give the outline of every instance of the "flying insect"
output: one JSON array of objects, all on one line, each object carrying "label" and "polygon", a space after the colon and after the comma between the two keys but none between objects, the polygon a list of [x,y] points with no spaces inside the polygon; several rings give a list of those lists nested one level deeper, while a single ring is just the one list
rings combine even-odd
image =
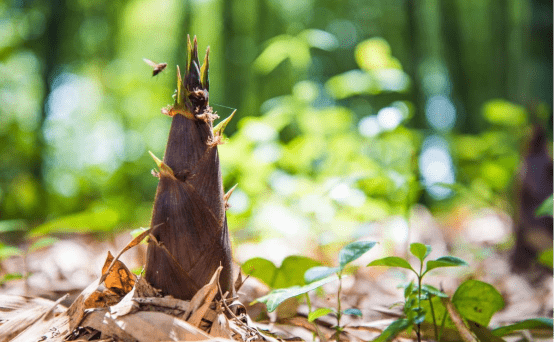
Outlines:
[{"label": "flying insect", "polygon": [[148,59],[144,58],[143,57],[143,61],[149,65],[153,68],[153,72],[152,76],[155,76],[161,72],[167,67],[167,63],[160,63],[158,64]]}]

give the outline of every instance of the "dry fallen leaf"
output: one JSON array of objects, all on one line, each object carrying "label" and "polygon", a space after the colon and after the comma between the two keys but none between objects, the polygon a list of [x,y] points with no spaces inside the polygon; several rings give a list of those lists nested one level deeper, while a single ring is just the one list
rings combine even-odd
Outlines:
[{"label": "dry fallen leaf", "polygon": [[113,263],[113,266],[109,272],[108,271],[109,266],[112,265],[114,258],[108,250],[108,254],[104,265],[102,269],[102,273],[103,275],[107,273],[104,283],[107,287],[120,294],[126,294],[132,290],[135,282],[136,276],[132,273],[129,270],[122,262],[118,260]]},{"label": "dry fallen leaf", "polygon": [[216,271],[212,277],[209,283],[202,287],[194,296],[191,300],[190,304],[189,309],[185,314],[185,319],[187,315],[190,310],[192,312],[190,316],[187,321],[194,326],[198,327],[201,321],[218,291],[218,284],[220,273],[223,268],[221,265]]}]

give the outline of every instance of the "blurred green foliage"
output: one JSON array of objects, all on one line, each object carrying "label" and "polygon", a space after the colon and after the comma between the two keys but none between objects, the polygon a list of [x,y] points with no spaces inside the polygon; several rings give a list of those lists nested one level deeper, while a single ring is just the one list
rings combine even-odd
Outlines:
[{"label": "blurred green foliage", "polygon": [[[552,2],[535,0],[513,1],[345,1],[315,0],[300,2],[287,0],[131,1],[0,1],[0,6],[0,232],[13,239],[24,230],[34,236],[68,232],[104,232],[148,225],[157,180],[148,174],[154,166],[146,151],[163,154],[171,119],[160,114],[160,109],[172,101],[176,64],[183,65],[186,33],[197,34],[201,51],[210,44],[210,102],[223,118],[237,108],[237,115],[226,130],[232,138],[220,150],[225,188],[239,184],[230,200],[229,225],[238,240],[313,231],[324,243],[330,239],[349,239],[361,224],[398,214],[403,215],[418,201],[434,207],[442,198],[473,202],[472,194],[494,199],[509,212],[514,207],[504,200],[511,192],[520,159],[520,145],[527,135],[529,124],[544,124],[552,114],[552,53],[542,47],[552,42]],[[426,161],[423,155],[431,137],[440,143],[447,159]],[[449,190],[433,193],[431,187],[440,182],[472,190],[457,198]],[[168,63],[168,69],[153,79],[142,58]]]}]

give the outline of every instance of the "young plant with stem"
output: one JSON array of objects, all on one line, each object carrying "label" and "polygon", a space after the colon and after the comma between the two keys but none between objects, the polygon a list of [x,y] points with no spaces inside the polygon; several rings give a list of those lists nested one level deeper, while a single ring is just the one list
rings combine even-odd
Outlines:
[{"label": "young plant with stem", "polygon": [[[417,276],[417,286],[413,281],[404,287],[404,316],[390,324],[374,341],[384,341],[391,340],[403,331],[410,333],[415,326],[418,340],[422,340],[422,321],[432,323],[435,341],[464,339],[485,341],[500,340],[504,336],[517,331],[533,329],[552,332],[553,324],[552,318],[535,318],[492,330],[487,328],[493,315],[505,306],[502,296],[491,284],[476,280],[467,280],[458,287],[451,298],[434,287],[423,283],[424,276],[433,269],[446,267],[465,266],[466,262],[456,257],[446,256],[433,260],[427,260],[424,270],[424,262],[431,251],[431,247],[420,243],[412,243],[409,250],[419,261],[419,267],[413,268],[408,261],[399,257],[387,257],[373,261],[367,266],[383,266],[404,268],[412,271]],[[317,335],[321,340],[325,340],[316,324],[316,319],[331,313],[336,314],[335,339],[340,339],[340,335],[344,330],[341,321],[343,315],[362,315],[360,310],[353,308],[342,310],[341,296],[342,288],[342,279],[347,276],[346,266],[372,248],[376,242],[355,242],[344,247],[339,254],[339,266],[335,267],[312,266],[316,261],[300,256],[288,256],[278,268],[269,261],[259,258],[247,261],[242,267],[245,271],[254,266],[259,267],[253,275],[272,285],[273,291],[255,301],[265,303],[269,312],[273,312],[281,303],[290,298],[305,295],[309,310],[308,320],[314,324]],[[337,309],[329,308],[319,308],[312,311],[312,305],[307,293],[326,284],[339,280],[339,287],[337,293]],[[284,281],[290,286],[282,286]],[[289,282],[296,283],[291,287]],[[299,279],[302,274],[304,279]]]},{"label": "young plant with stem", "polygon": [[[315,322],[316,319],[328,314],[333,313],[336,315],[337,321],[335,328],[335,337],[338,342],[341,333],[344,329],[341,325],[341,320],[343,315],[351,315],[362,316],[360,309],[350,308],[342,311],[341,297],[342,287],[342,280],[346,275],[346,269],[347,265],[360,257],[365,253],[375,246],[377,242],[360,241],[349,244],[342,249],[339,253],[339,265],[335,267],[315,266],[305,271],[304,278],[306,285],[302,286],[294,286],[286,288],[276,289],[271,292],[267,295],[255,301],[265,303],[269,312],[273,312],[282,302],[290,298],[305,294],[309,309],[308,320],[314,323],[317,334],[321,337],[319,330]],[[337,293],[337,309],[331,308],[319,308],[312,312],[312,307],[307,293],[320,287],[327,283],[339,280],[339,285]]]},{"label": "young plant with stem", "polygon": [[405,301],[404,310],[406,317],[398,320],[393,323],[378,337],[377,341],[386,340],[390,339],[402,331],[410,328],[416,325],[416,333],[418,341],[421,341],[421,324],[425,319],[426,311],[423,307],[422,300],[428,300],[435,333],[435,339],[439,340],[443,329],[446,317],[442,317],[441,330],[439,333],[432,298],[434,296],[447,298],[448,296],[434,287],[422,283],[424,276],[430,271],[434,269],[444,267],[467,266],[466,262],[456,257],[448,256],[441,257],[435,260],[428,260],[424,271],[424,261],[431,251],[431,246],[413,242],[410,246],[410,253],[419,260],[419,268],[414,269],[407,260],[400,257],[387,257],[373,261],[367,266],[378,266],[397,267],[410,270],[417,276],[417,288],[411,283],[404,289]]},{"label": "young plant with stem", "polygon": [[342,280],[345,275],[345,269],[348,264],[354,261],[375,246],[377,242],[360,241],[351,243],[346,246],[340,251],[338,256],[339,264],[337,267],[328,267],[322,266],[314,267],[306,271],[305,275],[304,275],[306,282],[310,284],[328,277],[335,274],[339,282],[337,293],[337,308],[321,308],[309,314],[308,320],[313,322],[318,318],[332,312],[336,315],[337,320],[337,324],[335,327],[335,340],[339,342],[340,334],[345,330],[341,324],[341,319],[344,314],[351,315],[362,316],[360,309],[352,308],[342,310],[341,298],[342,286]]}]

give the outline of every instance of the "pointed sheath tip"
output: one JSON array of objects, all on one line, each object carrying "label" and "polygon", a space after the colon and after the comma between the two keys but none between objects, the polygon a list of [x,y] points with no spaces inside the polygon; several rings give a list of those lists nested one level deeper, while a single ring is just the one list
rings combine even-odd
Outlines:
[{"label": "pointed sheath tip", "polygon": [[198,49],[197,38],[198,37],[194,36],[193,40],[191,56],[191,64],[193,60],[194,61],[199,65],[200,64],[198,58]]},{"label": "pointed sheath tip", "polygon": [[229,208],[229,206],[228,202],[231,195],[235,189],[239,185],[238,183],[232,187],[231,188],[223,197],[223,201],[225,202],[225,209]]},{"label": "pointed sheath tip", "polygon": [[232,119],[237,110],[235,109],[232,113],[232,114],[228,116],[228,117],[217,124],[213,129],[213,134],[214,136],[218,135],[222,135],[225,129],[228,124]]},{"label": "pointed sheath tip", "polygon": [[209,51],[210,49],[208,45],[204,61],[200,69],[200,75],[201,83],[203,88],[209,91],[209,79],[208,75],[209,65]]},{"label": "pointed sheath tip", "polygon": [[171,168],[161,160],[157,157],[150,151],[149,152],[149,153],[154,160],[160,170],[160,174],[164,172],[174,175],[174,174]]},{"label": "pointed sheath tip", "polygon": [[179,65],[175,66],[177,67],[177,87],[180,88],[182,84],[182,77]]},{"label": "pointed sheath tip", "polygon": [[162,161],[157,157],[150,151],[149,152],[150,156],[153,158],[158,167],[158,168],[162,168],[161,167],[163,163],[163,161]]},{"label": "pointed sheath tip", "polygon": [[176,91],[177,96],[175,100],[178,105],[181,103],[181,97],[182,79],[179,65],[177,65],[177,93]]},{"label": "pointed sheath tip", "polygon": [[192,46],[189,33],[188,35],[187,33],[187,49],[186,54],[187,52],[187,57],[186,64],[185,73],[188,73],[190,67],[192,55]]},{"label": "pointed sheath tip", "polygon": [[238,183],[234,185],[224,196],[224,201],[227,202],[233,192],[238,185]]}]

